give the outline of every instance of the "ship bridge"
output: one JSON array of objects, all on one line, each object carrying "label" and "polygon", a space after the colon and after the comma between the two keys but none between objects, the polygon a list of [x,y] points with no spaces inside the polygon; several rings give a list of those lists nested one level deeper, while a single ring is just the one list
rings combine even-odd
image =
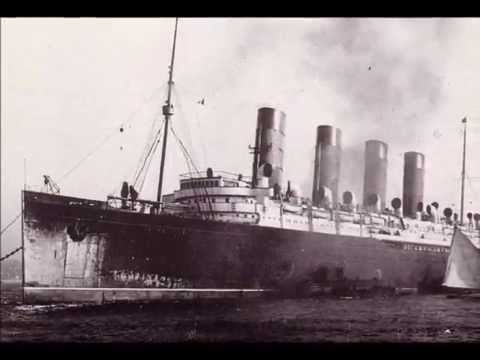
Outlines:
[{"label": "ship bridge", "polygon": [[204,217],[221,221],[258,223],[260,206],[273,196],[273,189],[268,187],[268,183],[258,184],[256,188],[251,188],[251,178],[238,174],[221,171],[214,172],[210,168],[205,172],[188,173],[180,175],[180,189],[163,197],[164,208],[166,212],[183,216]]},{"label": "ship bridge", "polygon": [[234,174],[220,171],[215,173],[207,171],[194,174],[190,173],[181,175],[180,185],[180,189],[174,192],[172,201],[185,203],[185,200],[200,200],[205,203],[209,198],[212,202],[222,201],[229,202],[244,202],[247,200],[253,200],[262,196],[273,196],[273,190],[269,188],[267,183],[264,187],[251,188],[251,181],[250,177],[244,177],[240,174]]},{"label": "ship bridge", "polygon": [[209,187],[251,187],[251,177],[245,177],[241,174],[236,174],[223,171],[216,171],[215,173],[209,168],[206,172],[201,172],[180,174],[180,190],[189,189],[197,189]]}]

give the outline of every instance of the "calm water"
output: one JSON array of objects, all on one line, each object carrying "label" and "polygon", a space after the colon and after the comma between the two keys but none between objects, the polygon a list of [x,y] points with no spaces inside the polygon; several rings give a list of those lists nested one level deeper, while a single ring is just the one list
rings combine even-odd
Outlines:
[{"label": "calm water", "polygon": [[245,302],[146,304],[122,304],[77,306],[67,305],[41,306],[21,305],[19,288],[2,290],[1,323],[1,342],[25,341],[34,342],[52,341],[59,342],[220,342],[240,341],[245,342],[460,342],[480,342],[480,301],[472,299],[447,298],[443,295],[426,296],[414,295],[389,298],[351,299],[325,299],[252,300]]}]

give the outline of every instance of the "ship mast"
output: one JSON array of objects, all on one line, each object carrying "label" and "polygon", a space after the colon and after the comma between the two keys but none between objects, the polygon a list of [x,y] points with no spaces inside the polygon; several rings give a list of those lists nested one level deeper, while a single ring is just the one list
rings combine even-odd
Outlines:
[{"label": "ship mast", "polygon": [[466,153],[466,133],[467,121],[466,117],[462,119],[462,123],[464,124],[463,137],[463,156],[462,161],[463,161],[462,165],[461,194],[461,199],[460,218],[460,225],[463,225],[464,203],[464,195],[465,179],[465,175]]},{"label": "ship mast", "polygon": [[175,26],[173,44],[171,59],[169,70],[168,93],[166,103],[162,108],[165,119],[163,143],[162,146],[162,150],[159,179],[157,197],[157,202],[161,202],[162,189],[164,173],[165,160],[167,140],[169,121],[170,118],[173,114],[173,106],[171,102],[171,95],[173,83],[173,74],[175,54],[178,21],[177,17],[175,21]]}]

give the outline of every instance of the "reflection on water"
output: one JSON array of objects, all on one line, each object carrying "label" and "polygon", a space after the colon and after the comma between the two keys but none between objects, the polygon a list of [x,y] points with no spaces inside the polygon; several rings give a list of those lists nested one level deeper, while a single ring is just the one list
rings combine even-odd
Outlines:
[{"label": "reflection on water", "polygon": [[72,304],[50,305],[22,305],[19,289],[11,288],[2,290],[1,320],[1,341],[9,342],[20,341],[110,342],[225,342],[230,341],[253,342],[370,342],[374,341],[401,342],[480,342],[480,301],[472,299],[448,298],[444,295],[425,296],[415,295],[385,298],[379,297],[365,299],[343,298],[268,300],[233,301],[192,303],[85,305]]}]

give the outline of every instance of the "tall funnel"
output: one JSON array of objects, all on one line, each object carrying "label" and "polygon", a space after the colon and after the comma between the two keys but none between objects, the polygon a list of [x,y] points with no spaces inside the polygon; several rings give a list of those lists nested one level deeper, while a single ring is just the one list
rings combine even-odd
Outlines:
[{"label": "tall funnel", "polygon": [[317,127],[317,136],[315,154],[315,161],[313,187],[312,199],[313,205],[318,206],[321,204],[323,195],[326,192],[321,189],[325,187],[332,191],[332,200],[335,207],[338,202],[338,184],[340,177],[341,153],[341,130],[330,126],[324,125]]},{"label": "tall funnel", "polygon": [[[388,146],[386,143],[376,140],[368,140],[365,144],[365,171],[364,176],[363,203],[364,207],[368,207],[380,205],[380,209],[384,210],[386,203],[387,169],[388,163]],[[371,203],[376,199],[380,200],[380,204]]]},{"label": "tall funnel", "polygon": [[404,166],[403,189],[403,216],[412,218],[416,217],[417,207],[421,201],[423,204],[424,186],[425,158],[423,154],[416,152],[408,152],[404,154]]},{"label": "tall funnel", "polygon": [[285,128],[286,116],[284,112],[271,108],[264,107],[258,110],[256,135],[255,146],[257,153],[254,158],[253,169],[253,180],[255,184],[258,177],[264,176],[268,178],[269,187],[273,187],[277,183],[281,188],[283,179],[284,142],[285,136]]}]

